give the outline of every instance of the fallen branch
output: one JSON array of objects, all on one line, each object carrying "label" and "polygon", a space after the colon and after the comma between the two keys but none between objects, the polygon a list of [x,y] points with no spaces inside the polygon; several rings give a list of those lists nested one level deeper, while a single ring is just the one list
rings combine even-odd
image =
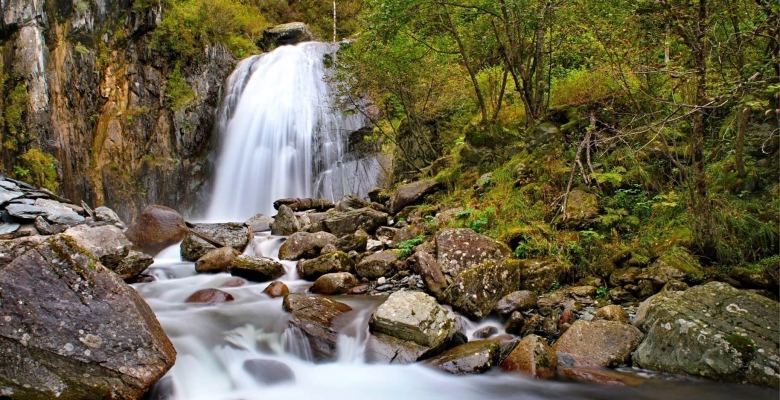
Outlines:
[{"label": "fallen branch", "polygon": [[186,231],[190,234],[194,235],[213,245],[218,248],[227,247],[229,246],[209,237],[186,226],[180,224],[178,226]]}]

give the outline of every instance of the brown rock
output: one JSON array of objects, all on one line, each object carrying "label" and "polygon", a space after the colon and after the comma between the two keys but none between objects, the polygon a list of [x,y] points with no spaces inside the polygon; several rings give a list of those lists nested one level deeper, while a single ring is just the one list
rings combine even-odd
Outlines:
[{"label": "brown rock", "polygon": [[522,335],[522,331],[525,324],[525,319],[523,315],[520,311],[513,311],[510,315],[505,326],[505,332],[516,335]]},{"label": "brown rock", "polygon": [[167,247],[175,244],[182,240],[186,235],[185,222],[183,218],[179,213],[172,209],[167,207],[156,205],[148,205],[142,212],[130,225],[125,234],[130,241],[134,244],[137,249],[149,254],[155,254]]},{"label": "brown rock", "polygon": [[354,263],[348,255],[342,252],[339,251],[331,253],[309,260],[302,260],[298,262],[297,267],[298,274],[304,279],[311,281],[315,280],[321,276],[329,273],[342,272],[351,272],[354,268]]},{"label": "brown rock", "polygon": [[311,292],[317,294],[329,295],[344,294],[351,288],[357,285],[358,281],[356,277],[350,273],[346,272],[339,272],[337,273],[332,273],[323,275],[318,278],[310,289]]},{"label": "brown rock", "polygon": [[292,319],[288,322],[291,328],[299,330],[305,335],[309,343],[316,361],[332,361],[336,359],[337,327],[333,325],[335,318],[352,309],[348,305],[322,297],[297,294],[289,294],[284,297],[283,304],[284,310],[292,314]]},{"label": "brown rock", "polygon": [[296,212],[312,210],[321,211],[326,211],[336,206],[330,201],[325,199],[305,198],[287,198],[274,201],[273,205],[275,209],[279,210],[280,205],[287,205],[291,210]]},{"label": "brown rock", "polygon": [[587,366],[608,367],[622,365],[629,361],[632,353],[640,343],[644,335],[638,329],[631,325],[610,321],[590,321],[578,320],[563,334],[553,347],[557,354],[560,363],[569,366]]},{"label": "brown rock", "polygon": [[621,307],[617,305],[608,305],[599,309],[594,317],[597,319],[619,322],[624,323],[629,323],[630,319],[628,313]]},{"label": "brown rock", "polygon": [[426,287],[431,294],[438,299],[443,298],[443,293],[447,286],[446,278],[445,277],[434,257],[425,252],[417,251],[414,256],[414,269],[421,277]]},{"label": "brown rock", "polygon": [[289,294],[289,290],[287,286],[283,283],[279,281],[275,281],[270,284],[264,289],[263,293],[273,298],[285,296],[285,295]]},{"label": "brown rock", "polygon": [[594,368],[576,368],[568,367],[558,369],[558,373],[565,378],[582,382],[610,386],[637,386],[643,384],[644,380],[635,376],[626,375],[610,369]]},{"label": "brown rock", "polygon": [[347,291],[347,294],[352,295],[361,295],[367,293],[370,287],[369,285],[365,284],[362,285],[354,286]]},{"label": "brown rock", "polygon": [[390,210],[393,215],[397,213],[407,206],[414,204],[420,201],[427,195],[435,192],[441,188],[441,185],[435,181],[431,180],[425,180],[411,183],[398,187],[394,193],[391,201]]},{"label": "brown rock", "polygon": [[518,371],[532,376],[538,379],[546,379],[555,375],[558,362],[556,354],[548,344],[540,337],[532,334],[523,338],[515,348],[501,364],[501,368],[506,371]]},{"label": "brown rock", "polygon": [[535,332],[539,330],[542,323],[542,316],[538,314],[533,314],[528,318],[527,318],[520,332],[520,336],[524,336],[531,333]]},{"label": "brown rock", "polygon": [[365,357],[367,362],[371,363],[388,364],[408,364],[416,361],[428,354],[430,348],[423,346],[412,341],[397,338],[377,332],[372,332],[369,337],[366,347]]},{"label": "brown rock", "polygon": [[499,346],[495,341],[489,340],[477,340],[451,349],[442,354],[427,361],[426,364],[433,366],[441,370],[455,375],[476,374],[485,372],[493,366],[500,350]]},{"label": "brown rock", "polygon": [[230,278],[221,285],[219,286],[222,288],[228,288],[239,287],[243,286],[248,282],[244,279],[240,278]]},{"label": "brown rock", "polygon": [[526,311],[537,307],[537,296],[535,292],[524,290],[522,291],[515,291],[505,296],[498,302],[494,308],[494,311],[501,315],[506,317],[516,311]]},{"label": "brown rock", "polygon": [[567,269],[566,265],[554,259],[527,259],[521,261],[521,267],[522,281],[521,288],[534,291],[538,293],[544,293],[552,289],[556,284],[560,284],[563,279]]},{"label": "brown rock", "polygon": [[127,256],[119,262],[120,263],[111,269],[124,280],[130,279],[140,274],[153,264],[154,260],[150,255],[133,250],[131,250]]},{"label": "brown rock", "polygon": [[286,271],[283,265],[275,259],[243,255],[239,255],[230,262],[229,271],[231,275],[241,277],[256,282],[262,282],[271,281],[285,275]]},{"label": "brown rock", "polygon": [[195,264],[196,273],[219,273],[228,271],[234,259],[235,259],[241,255],[239,251],[231,247],[222,247],[224,248],[215,249],[210,251],[198,259]]},{"label": "brown rock", "polygon": [[320,255],[321,249],[327,245],[336,243],[338,239],[335,235],[325,232],[308,233],[306,232],[298,232],[291,235],[281,246],[279,252],[279,258],[283,260],[289,260],[294,261],[302,259],[309,259],[314,258]]},{"label": "brown rock", "polygon": [[187,303],[197,303],[218,304],[226,302],[233,301],[234,297],[230,294],[217,289],[209,288],[197,291],[188,297],[185,301]]},{"label": "brown rock", "polygon": [[577,319],[577,315],[573,310],[569,309],[565,309],[562,313],[558,321],[558,330],[561,332],[565,332]]},{"label": "brown rock", "polygon": [[399,255],[394,251],[383,251],[371,255],[362,260],[356,267],[357,274],[361,277],[364,277],[370,279],[377,279],[381,277],[387,277],[392,276],[395,272],[395,265]]}]

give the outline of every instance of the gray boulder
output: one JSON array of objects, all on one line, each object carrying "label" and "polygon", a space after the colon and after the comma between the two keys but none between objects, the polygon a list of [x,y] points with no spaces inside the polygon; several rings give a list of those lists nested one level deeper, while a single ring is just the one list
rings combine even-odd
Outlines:
[{"label": "gray boulder", "polygon": [[356,267],[356,271],[359,276],[370,279],[377,279],[381,277],[388,277],[394,274],[395,270],[395,264],[398,259],[398,254],[394,251],[383,251],[371,255],[362,260]]},{"label": "gray boulder", "polygon": [[306,258],[312,258],[317,257],[320,253],[322,248],[329,244],[333,244],[337,243],[338,239],[335,235],[325,232],[308,233],[306,232],[296,232],[289,237],[281,246],[278,255],[280,259],[294,261]]},{"label": "gray boulder", "polygon": [[274,217],[274,221],[270,225],[271,231],[273,235],[289,236],[290,235],[301,230],[302,226],[300,219],[290,208],[285,205],[281,205],[276,216]]},{"label": "gray boulder", "polygon": [[263,232],[271,230],[271,225],[274,221],[274,218],[267,216],[264,214],[257,214],[243,223],[253,232]]},{"label": "gray boulder", "polygon": [[131,250],[127,256],[123,259],[113,268],[111,268],[121,279],[126,280],[135,277],[144,271],[153,264],[154,260],[152,256],[133,250]]},{"label": "gray boulder", "polygon": [[95,227],[92,228],[86,225],[78,225],[67,230],[63,233],[74,239],[78,244],[91,252],[99,259],[103,265],[110,269],[114,269],[129,254],[132,244],[121,230],[115,226],[110,225]]},{"label": "gray boulder", "polygon": [[421,345],[412,341],[399,339],[395,337],[376,332],[372,332],[369,337],[366,347],[365,356],[368,363],[391,364],[408,364],[419,360],[430,352],[430,348]]},{"label": "gray boulder", "polygon": [[[210,223],[208,224],[193,224],[191,229],[213,240],[242,252],[248,244],[250,239],[250,232],[248,228],[242,224],[234,223]],[[182,242],[180,248],[180,253],[183,260],[188,261],[196,261],[208,252],[217,247],[194,234],[189,233]]]},{"label": "gray boulder", "polygon": [[433,366],[441,370],[455,375],[476,374],[485,372],[497,363],[498,355],[500,351],[499,344],[491,340],[476,340],[451,349],[442,354],[427,361],[426,364]]},{"label": "gray boulder", "polygon": [[4,318],[0,330],[0,393],[11,398],[120,399],[138,399],[173,365],[176,353],[152,311],[135,290],[101,265],[99,260],[68,236],[58,234],[25,253],[0,270],[0,286],[2,293],[0,312]]},{"label": "gray boulder", "polygon": [[641,367],[665,372],[689,374],[727,382],[738,382],[778,388],[780,381],[780,321],[780,303],[750,292],[736,289],[724,283],[712,282],[705,285],[694,287],[683,292],[664,291],[649,298],[641,304],[633,323],[646,333],[646,338],[633,355],[633,362]]},{"label": "gray boulder", "polygon": [[623,323],[611,321],[593,321],[577,320],[571,326],[556,342],[553,347],[557,355],[560,365],[582,367],[580,366],[599,367],[613,367],[625,364],[631,359],[631,354],[641,341],[644,336],[641,331],[630,325]]},{"label": "gray boulder", "polygon": [[445,229],[439,232],[435,238],[437,262],[444,273],[454,277],[463,271],[489,260],[503,260],[511,257],[512,251],[505,245],[489,237],[478,234],[471,229],[461,228],[457,229]]},{"label": "gray boulder", "polygon": [[292,22],[284,24],[277,25],[263,32],[263,37],[261,43],[261,47],[267,51],[269,51],[275,47],[286,45],[294,45],[299,43],[313,40],[313,34],[307,25],[302,22]]},{"label": "gray boulder", "polygon": [[359,230],[363,230],[369,233],[375,232],[379,227],[387,225],[388,221],[388,214],[369,208],[363,208],[355,210],[339,213],[335,213],[324,220],[323,222],[328,231],[339,237],[349,234],[353,234]]},{"label": "gray boulder", "polygon": [[369,328],[371,332],[385,334],[399,339],[413,342],[430,349],[439,349],[446,344],[455,331],[455,321],[444,308],[439,305],[434,298],[421,292],[400,291],[391,294],[385,302],[377,308],[369,321]]}]

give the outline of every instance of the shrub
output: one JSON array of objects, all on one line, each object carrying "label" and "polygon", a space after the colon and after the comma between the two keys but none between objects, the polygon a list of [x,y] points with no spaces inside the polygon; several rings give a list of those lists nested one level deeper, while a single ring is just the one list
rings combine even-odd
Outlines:
[{"label": "shrub", "polygon": [[34,185],[48,189],[55,193],[59,186],[57,171],[57,161],[53,156],[36,148],[32,148],[20,156],[21,165],[15,165],[14,170],[15,176],[19,179]]}]

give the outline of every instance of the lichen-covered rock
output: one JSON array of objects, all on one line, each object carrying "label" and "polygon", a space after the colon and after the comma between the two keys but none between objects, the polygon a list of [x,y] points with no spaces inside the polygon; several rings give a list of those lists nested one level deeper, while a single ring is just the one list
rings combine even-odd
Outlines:
[{"label": "lichen-covered rock", "polygon": [[691,283],[699,281],[703,278],[704,274],[697,260],[690,255],[686,250],[678,247],[673,247],[665,252],[647,268],[643,269],[637,278],[651,281],[659,291],[665,284],[671,280],[679,280],[687,283]]},{"label": "lichen-covered rock", "polygon": [[427,361],[426,364],[433,366],[441,370],[455,375],[476,374],[485,372],[495,365],[497,360],[500,349],[499,345],[495,341],[489,340],[473,341],[451,349]]},{"label": "lichen-covered rock", "polygon": [[457,229],[445,229],[439,232],[435,238],[437,261],[443,273],[454,277],[463,271],[489,260],[503,260],[511,257],[512,252],[506,245],[489,237],[478,234],[471,229],[461,228]]},{"label": "lichen-covered rock", "polygon": [[131,250],[127,256],[118,263],[114,268],[110,268],[123,280],[127,280],[140,274],[155,262],[152,256],[133,250]]},{"label": "lichen-covered rock", "polygon": [[631,354],[641,341],[644,335],[632,325],[611,321],[593,321],[577,320],[556,342],[553,347],[557,355],[560,364],[568,366],[579,366],[612,367],[627,363],[631,359]]},{"label": "lichen-covered rock", "polygon": [[431,294],[438,299],[442,299],[447,286],[446,278],[434,257],[427,252],[417,251],[414,256],[414,269],[421,277],[426,287]]},{"label": "lichen-covered rock", "polygon": [[502,260],[490,260],[469,269],[458,275],[444,293],[444,299],[456,310],[468,317],[474,319],[481,319],[488,315],[501,298],[514,291],[520,286],[520,269],[518,263],[513,260],[508,261]]},{"label": "lichen-covered rock", "polygon": [[[218,223],[216,224],[193,224],[191,229],[213,240],[242,252],[248,244],[250,239],[250,232],[248,228],[242,224],[234,223]],[[216,247],[190,232],[182,242],[180,248],[180,253],[183,260],[188,261],[196,261],[208,252]]]},{"label": "lichen-covered rock", "polygon": [[242,255],[240,255],[232,260],[228,269],[231,275],[241,277],[254,282],[268,282],[286,275],[286,271],[283,265],[276,260],[270,258]]},{"label": "lichen-covered rock", "polygon": [[215,273],[228,272],[232,262],[242,254],[239,251],[231,247],[225,247],[217,249],[211,250],[196,261],[195,266],[196,273]]},{"label": "lichen-covered rock", "polygon": [[253,232],[265,232],[271,230],[271,225],[274,221],[274,218],[263,214],[257,214],[243,223]]},{"label": "lichen-covered rock", "polygon": [[515,291],[501,298],[494,308],[497,313],[505,317],[511,314],[515,311],[526,311],[537,307],[537,296],[535,292],[526,290]]},{"label": "lichen-covered rock", "polygon": [[298,232],[291,235],[281,246],[278,255],[280,259],[294,261],[306,258],[313,258],[319,255],[322,248],[329,244],[333,244],[337,243],[338,239],[335,235],[325,232],[308,233],[306,232]]},{"label": "lichen-covered rock", "polygon": [[437,349],[446,344],[455,331],[455,322],[446,310],[438,304],[434,298],[426,294],[419,292],[400,291],[390,295],[386,301],[376,309],[369,322],[369,327],[371,331],[385,334],[399,339],[411,341],[430,349]]},{"label": "lichen-covered rock", "polygon": [[278,212],[274,219],[273,223],[270,224],[271,231],[273,235],[289,236],[296,232],[300,231],[302,229],[302,225],[298,216],[290,208],[285,205],[281,205],[278,210]]},{"label": "lichen-covered rock", "polygon": [[504,359],[500,365],[503,370],[508,371],[517,371],[534,377],[538,379],[546,379],[555,375],[558,362],[556,354],[543,338],[532,334],[526,336],[521,340],[510,354]]},{"label": "lichen-covered rock", "polygon": [[396,261],[398,260],[398,254],[394,251],[383,251],[371,255],[363,259],[356,267],[357,274],[361,277],[364,277],[370,279],[377,279],[383,277],[388,277],[394,274]]},{"label": "lichen-covered rock", "polygon": [[521,288],[539,293],[543,293],[552,289],[555,285],[560,283],[563,279],[567,269],[565,265],[559,261],[552,259],[527,259],[521,261],[521,269],[522,279]]},{"label": "lichen-covered rock", "polygon": [[338,272],[336,273],[331,273],[320,276],[314,283],[310,289],[311,292],[316,294],[331,295],[344,294],[352,287],[357,286],[358,282],[357,278],[349,272]]},{"label": "lichen-covered rock", "polygon": [[369,233],[375,232],[379,227],[387,225],[388,214],[369,208],[363,208],[355,210],[341,213],[336,213],[326,218],[323,222],[328,231],[339,237],[349,234],[354,234],[359,230],[363,230]]},{"label": "lichen-covered rock", "polygon": [[610,275],[610,284],[615,287],[622,286],[628,284],[635,284],[639,280],[639,276],[641,272],[641,269],[636,267],[625,267],[614,270]]},{"label": "lichen-covered rock", "polygon": [[780,303],[750,292],[736,289],[724,283],[712,282],[705,285],[693,287],[683,292],[664,291],[647,299],[640,307],[633,323],[646,333],[646,338],[633,355],[634,363],[644,368],[673,373],[683,373],[728,382],[740,382],[777,388],[780,383],[780,325]]},{"label": "lichen-covered rock", "polygon": [[0,269],[0,314],[4,317],[0,330],[0,393],[11,398],[55,398],[78,399],[96,398],[137,399],[173,365],[176,353],[152,311],[135,290],[101,265],[98,259],[67,235],[56,235],[19,256],[14,261]]},{"label": "lichen-covered rock", "polygon": [[334,361],[337,357],[336,348],[338,332],[338,326],[334,326],[334,319],[344,313],[353,310],[348,305],[322,297],[297,294],[289,294],[284,297],[283,304],[283,309],[292,314],[292,318],[288,323],[290,328],[298,330],[304,334],[308,341],[316,361]]},{"label": "lichen-covered rock", "polygon": [[304,279],[311,281],[315,280],[321,276],[329,273],[344,272],[350,272],[355,268],[354,263],[350,257],[345,253],[338,251],[309,260],[302,260],[298,262],[297,267],[298,274]]},{"label": "lichen-covered rock", "polygon": [[397,188],[392,197],[390,208],[392,215],[397,213],[407,206],[414,204],[422,200],[427,195],[435,192],[442,187],[439,183],[433,180],[423,180],[403,185]]},{"label": "lichen-covered rock", "polygon": [[771,290],[776,292],[778,288],[777,278],[773,276],[770,272],[762,268],[760,269],[752,269],[737,267],[730,270],[728,276],[741,284],[742,288],[751,289],[760,289]]},{"label": "lichen-covered rock", "polygon": [[277,25],[263,32],[262,47],[268,51],[278,46],[289,45],[294,45],[299,43],[313,40],[313,34],[307,25],[302,22],[291,22],[288,23]]},{"label": "lichen-covered rock", "polygon": [[177,243],[183,239],[187,234],[183,217],[176,211],[170,208],[158,205],[150,205],[145,207],[139,216],[135,218],[125,232],[126,237],[139,249],[145,253],[153,255],[167,247]]},{"label": "lichen-covered rock", "polygon": [[368,239],[368,237],[366,236],[354,234],[348,234],[338,239],[335,245],[337,249],[346,253],[353,251],[362,252],[366,250]]},{"label": "lichen-covered rock", "polygon": [[101,262],[105,266],[110,269],[114,269],[128,254],[133,244],[119,228],[110,225],[97,227],[92,228],[86,225],[79,225],[65,230],[64,234],[70,236],[81,246],[93,253]]}]

